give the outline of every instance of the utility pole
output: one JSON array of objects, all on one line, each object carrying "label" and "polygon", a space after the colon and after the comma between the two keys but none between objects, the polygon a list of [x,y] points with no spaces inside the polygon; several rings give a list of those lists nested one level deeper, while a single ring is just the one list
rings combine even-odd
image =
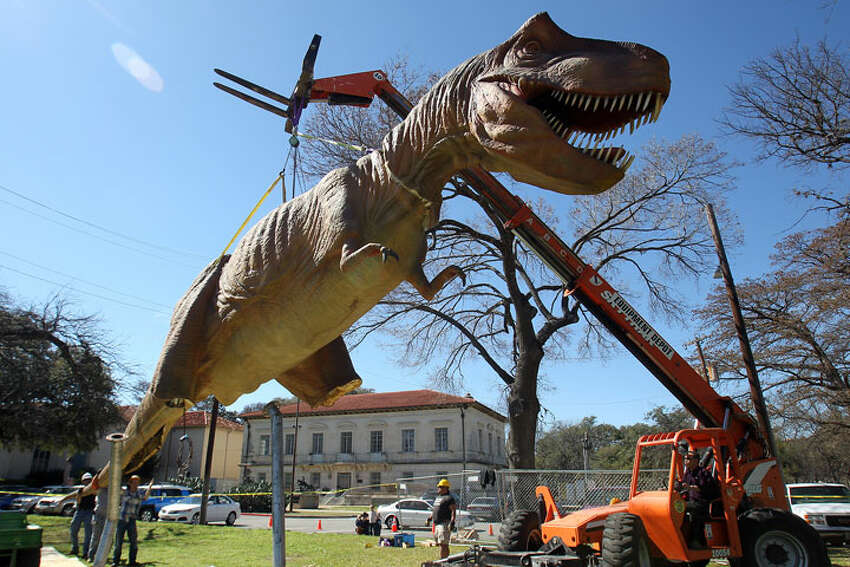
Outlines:
[{"label": "utility pole", "polygon": [[207,502],[209,493],[211,469],[214,446],[216,427],[219,411],[219,401],[213,396],[213,406],[211,414],[211,421],[207,444],[201,502],[199,523],[203,525],[206,524],[207,510]]},{"label": "utility pole", "polygon": [[705,208],[707,217],[714,241],[719,261],[721,271],[725,285],[736,331],[739,340],[743,361],[746,369],[751,395],[759,426],[766,438],[769,451],[777,461],[777,465],[781,475],[781,466],[762,391],[744,321],[740,308],[739,300],[728,262],[712,205],[706,203]]},{"label": "utility pole", "polygon": [[292,458],[291,481],[291,491],[289,505],[290,512],[292,512],[294,507],[294,501],[296,465],[297,443],[299,426],[300,406],[300,399],[297,398],[296,407],[296,412],[294,428],[293,451]]}]

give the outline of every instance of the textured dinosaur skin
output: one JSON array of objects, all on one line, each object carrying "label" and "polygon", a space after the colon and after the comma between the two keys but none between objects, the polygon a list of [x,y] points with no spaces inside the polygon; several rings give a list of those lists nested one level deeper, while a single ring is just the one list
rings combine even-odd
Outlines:
[{"label": "textured dinosaur skin", "polygon": [[[381,148],[348,167],[331,171],[314,188],[272,211],[247,233],[231,255],[209,265],[178,304],[151,387],[125,434],[124,466],[132,470],[157,450],[170,427],[182,414],[184,406],[213,394],[226,405],[273,378],[311,405],[328,404],[360,384],[340,335],[402,281],[408,281],[428,300],[462,271],[450,266],[429,281],[420,266],[426,251],[424,233],[439,220],[442,186],[461,169],[477,165],[491,171],[505,171],[518,180],[566,194],[596,194],[620,181],[632,159],[622,147],[594,148],[593,144],[634,123],[655,119],[669,92],[669,66],[663,55],[640,45],[579,38],[565,33],[544,13],[532,17],[506,42],[461,64],[441,79],[404,120],[385,137]],[[98,477],[101,486],[106,479],[105,469]]]}]

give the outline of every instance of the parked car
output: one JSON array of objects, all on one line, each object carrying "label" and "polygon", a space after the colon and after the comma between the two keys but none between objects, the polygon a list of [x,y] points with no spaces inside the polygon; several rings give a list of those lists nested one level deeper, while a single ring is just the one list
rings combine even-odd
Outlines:
[{"label": "parked car", "polygon": [[140,504],[139,513],[139,519],[143,521],[156,521],[160,510],[165,506],[176,503],[179,499],[192,495],[192,489],[184,486],[169,484],[154,484],[147,499]]},{"label": "parked car", "polygon": [[487,496],[481,496],[473,499],[471,503],[466,507],[466,511],[470,513],[474,518],[486,521],[499,519],[499,503],[497,497]]},{"label": "parked car", "polygon": [[[163,507],[157,514],[160,521],[180,522],[197,524],[200,519],[201,495],[192,495],[181,499],[174,503]],[[207,512],[207,522],[219,522],[223,521],[228,525],[233,525],[241,514],[240,504],[227,496],[221,495],[212,495],[208,497]]]},{"label": "parked car", "polygon": [[30,491],[36,493],[31,495],[19,495],[11,501],[11,504],[7,507],[10,509],[17,510],[21,510],[28,514],[34,513],[35,506],[42,499],[44,494],[55,494],[55,490],[65,488],[61,485],[51,485],[40,488],[42,489],[30,489]]},{"label": "parked car", "polygon": [[850,491],[846,486],[839,484],[817,483],[799,483],[786,485],[788,497],[792,512],[801,517],[813,527],[825,541],[838,544],[850,542]]},{"label": "parked car", "polygon": [[46,496],[41,498],[36,504],[33,511],[38,514],[49,515],[58,515],[69,516],[73,515],[75,507],[75,499],[69,499],[62,502],[62,497],[83,487],[83,485],[75,485],[73,486],[63,486],[56,488],[50,493],[56,496]]},{"label": "parked car", "polygon": [[9,509],[13,501],[21,495],[20,493],[31,493],[38,492],[38,489],[23,485],[6,485],[4,486],[0,486],[0,509]]},{"label": "parked car", "polygon": [[[432,506],[438,494],[436,490],[430,489],[424,492],[420,498],[421,500],[425,500],[428,504]],[[454,498],[456,502],[460,503],[461,501],[460,497],[455,492],[449,492]]]},{"label": "parked car", "polygon": [[[381,521],[390,529],[397,519],[400,528],[427,527],[431,525],[432,505],[425,500],[413,498],[399,500],[393,503],[378,507],[377,512]],[[469,512],[458,510],[456,516],[456,524],[458,528],[469,526],[474,523],[474,518]]]}]

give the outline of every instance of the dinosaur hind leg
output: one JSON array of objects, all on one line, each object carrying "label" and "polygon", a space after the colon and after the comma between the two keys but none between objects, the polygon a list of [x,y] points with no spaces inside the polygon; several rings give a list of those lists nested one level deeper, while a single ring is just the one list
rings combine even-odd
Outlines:
[{"label": "dinosaur hind leg", "polygon": [[[141,466],[144,462],[158,451],[172,426],[183,414],[188,401],[183,399],[167,400],[159,399],[149,391],[125,430],[122,451],[122,466],[123,472],[131,472]],[[96,481],[98,486],[108,486],[108,472],[110,464],[109,463],[98,473]]]}]

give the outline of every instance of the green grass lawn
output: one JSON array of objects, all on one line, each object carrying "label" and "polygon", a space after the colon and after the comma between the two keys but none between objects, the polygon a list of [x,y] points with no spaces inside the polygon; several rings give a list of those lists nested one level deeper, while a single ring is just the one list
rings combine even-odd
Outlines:
[{"label": "green grass lawn", "polygon": [[[139,522],[139,561],[146,566],[214,567],[272,566],[272,530],[232,528],[223,526],[198,526]],[[374,542],[374,538],[344,534],[309,534],[286,532],[287,564],[296,567],[418,567],[424,561],[437,558],[439,553],[436,547],[416,547],[411,549],[366,547]],[[29,522],[43,527],[43,545],[55,547],[61,553],[69,554],[69,518],[29,515]],[[850,567],[850,548],[829,548],[833,566]],[[465,546],[452,546],[452,553],[461,552]],[[718,567],[727,563],[712,562],[711,567]],[[128,551],[126,541],[123,552],[125,561]]]}]

